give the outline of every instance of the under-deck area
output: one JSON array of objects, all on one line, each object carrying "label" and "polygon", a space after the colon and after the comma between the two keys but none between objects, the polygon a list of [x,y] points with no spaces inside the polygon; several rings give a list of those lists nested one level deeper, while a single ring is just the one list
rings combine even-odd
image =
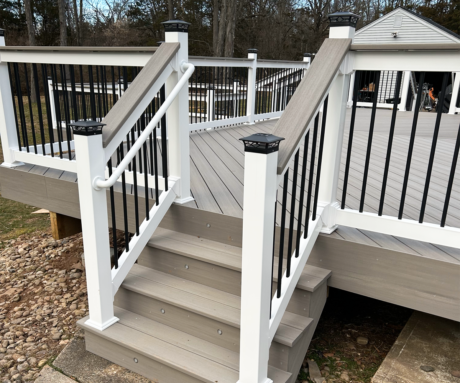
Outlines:
[{"label": "under-deck area", "polygon": [[[457,293],[460,282],[460,250],[373,232],[340,226],[332,235],[321,234],[308,263],[332,270],[331,286],[391,302],[452,319],[460,320],[460,301]],[[261,132],[271,133],[277,120],[260,121],[253,125],[242,125],[190,133],[191,191],[195,200],[184,206],[228,216],[226,227],[219,223],[220,236],[224,242],[230,237],[233,244],[241,245],[244,180],[244,148],[240,138]],[[13,169],[0,168],[2,196],[70,216],[80,217],[76,174],[27,164]],[[425,222],[439,224],[443,207],[451,160],[460,121],[460,116],[443,115],[440,128],[436,154],[426,207]],[[436,117],[436,113],[420,113],[403,217],[418,220],[420,205]],[[398,216],[407,153],[412,125],[413,112],[398,113],[385,201],[384,215]],[[391,110],[377,110],[364,211],[376,213],[378,208],[391,114]],[[346,207],[358,210],[361,197],[361,183],[366,152],[371,109],[358,109],[356,121],[346,201]],[[201,230],[208,225],[213,226],[213,214],[202,214],[176,205],[174,211],[188,217],[184,222],[183,230],[188,233],[205,235],[192,226],[197,225]],[[446,226],[460,227],[460,185],[457,181],[453,188]],[[351,112],[347,110],[337,200],[341,203]],[[291,165],[289,177],[292,183],[293,170]],[[278,193],[278,204],[282,196],[281,187]],[[307,161],[307,173],[311,164]],[[288,195],[288,207],[292,203]],[[303,169],[299,166],[299,175]]]}]

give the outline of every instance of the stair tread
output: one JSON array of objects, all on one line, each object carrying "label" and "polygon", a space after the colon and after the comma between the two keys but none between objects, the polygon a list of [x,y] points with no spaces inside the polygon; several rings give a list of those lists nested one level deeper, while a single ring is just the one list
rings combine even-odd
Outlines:
[{"label": "stair tread", "polygon": [[[148,244],[148,246],[176,253],[184,256],[203,261],[219,266],[238,271],[241,271],[242,265],[242,249],[239,247],[228,245],[218,242],[161,228],[158,228],[155,232]],[[313,292],[319,288],[327,279],[331,275],[331,271],[311,265],[306,265],[298,282],[297,288],[308,291]],[[278,259],[275,256],[274,269],[274,280],[277,280]]]},{"label": "stair tread", "polygon": [[[233,383],[238,380],[239,360],[239,353],[234,352],[160,323],[123,309],[115,307],[115,316],[119,318],[119,321],[102,332],[85,325],[86,317],[79,321],[78,325],[86,330],[113,342],[119,344],[147,357],[205,382]],[[269,377],[276,383],[285,383],[290,378],[291,374],[269,366]]]},{"label": "stair tread", "polygon": [[[229,325],[233,327],[240,328],[240,297],[235,295],[187,280],[146,267],[135,264],[121,287],[185,309]],[[275,341],[291,347],[298,341],[305,330],[312,323],[313,319],[291,313],[286,312],[275,336]]]}]

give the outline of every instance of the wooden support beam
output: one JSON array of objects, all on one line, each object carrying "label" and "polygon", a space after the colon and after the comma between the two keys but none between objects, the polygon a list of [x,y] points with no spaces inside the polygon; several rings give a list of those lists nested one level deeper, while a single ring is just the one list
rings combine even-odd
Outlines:
[{"label": "wooden support beam", "polygon": [[50,212],[50,216],[51,224],[52,235],[55,240],[59,240],[82,232],[81,220],[79,219],[60,214],[58,213]]}]

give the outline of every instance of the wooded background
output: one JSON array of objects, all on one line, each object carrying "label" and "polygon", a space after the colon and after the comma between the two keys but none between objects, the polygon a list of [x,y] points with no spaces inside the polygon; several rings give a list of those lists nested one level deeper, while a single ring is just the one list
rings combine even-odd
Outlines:
[{"label": "wooded background", "polygon": [[165,37],[161,22],[170,19],[181,19],[192,23],[189,32],[190,55],[246,57],[248,48],[257,48],[260,58],[301,60],[302,53],[316,53],[328,33],[328,14],[337,11],[350,11],[361,16],[357,28],[361,28],[397,7],[402,6],[430,18],[449,29],[460,34],[460,0],[424,0],[206,0],[0,0],[0,27],[6,30],[6,45],[64,45],[99,46],[154,46]]}]

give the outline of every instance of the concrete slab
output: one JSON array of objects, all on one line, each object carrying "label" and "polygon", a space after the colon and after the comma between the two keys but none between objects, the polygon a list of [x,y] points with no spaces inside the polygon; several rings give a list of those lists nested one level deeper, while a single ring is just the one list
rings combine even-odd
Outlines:
[{"label": "concrete slab", "polygon": [[41,370],[40,375],[35,381],[35,383],[75,383],[75,380],[72,379],[57,371],[51,367],[50,366],[46,366]]},{"label": "concrete slab", "polygon": [[414,312],[373,379],[372,383],[460,383],[460,323],[419,312]]},{"label": "concrete slab", "polygon": [[[61,370],[67,375],[76,378],[81,383],[150,383],[151,381],[141,376],[91,353],[86,350],[84,337],[80,335],[75,337],[66,347],[52,364]],[[55,383],[61,383],[59,380]],[[68,383],[63,381],[62,383]]]}]

